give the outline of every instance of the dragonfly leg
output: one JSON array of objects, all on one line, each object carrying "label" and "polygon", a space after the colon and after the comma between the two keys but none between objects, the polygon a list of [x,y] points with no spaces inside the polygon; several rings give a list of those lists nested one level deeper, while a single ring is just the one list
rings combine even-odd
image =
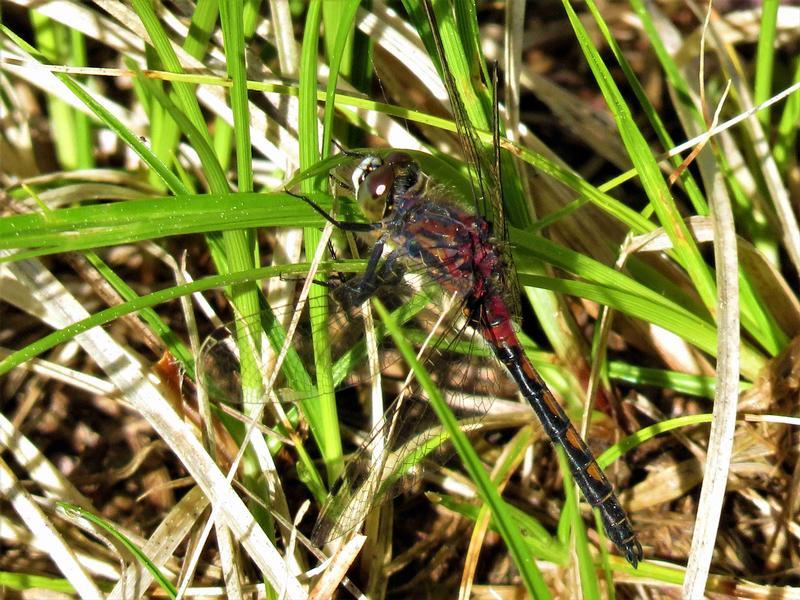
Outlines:
[{"label": "dragonfly leg", "polygon": [[354,158],[362,159],[367,157],[368,155],[358,151],[350,150],[345,148],[335,140],[331,139],[332,142],[340,152],[342,154],[349,157]]},{"label": "dragonfly leg", "polygon": [[334,294],[337,300],[347,306],[358,306],[370,298],[381,287],[395,284],[401,279],[403,274],[399,267],[398,254],[395,250],[381,263],[385,241],[382,236],[374,245],[366,268],[362,276],[357,277],[338,288]]},{"label": "dragonfly leg", "polygon": [[284,190],[289,194],[305,202],[325,219],[339,229],[345,231],[360,233],[375,231],[381,227],[381,223],[360,223],[340,221],[332,216],[315,202],[306,196],[294,193],[288,190]]}]

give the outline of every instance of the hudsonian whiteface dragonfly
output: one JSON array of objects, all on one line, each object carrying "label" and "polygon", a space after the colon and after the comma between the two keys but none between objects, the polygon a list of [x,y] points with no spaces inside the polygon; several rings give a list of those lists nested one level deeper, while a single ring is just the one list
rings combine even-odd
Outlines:
[{"label": "hudsonian whiteface dragonfly", "polygon": [[[408,273],[427,273],[427,283],[438,287],[444,295],[455,299],[465,327],[476,331],[517,386],[520,394],[527,400],[550,439],[564,450],[572,475],[588,502],[599,510],[607,534],[634,567],[642,560],[642,549],[631,524],[608,481],[583,440],[526,355],[512,323],[513,313],[509,299],[514,293],[507,255],[494,237],[489,222],[461,198],[454,198],[451,190],[437,184],[423,172],[417,160],[406,152],[396,151],[383,156],[361,156],[352,178],[354,195],[374,207],[379,206],[380,219],[368,224],[338,221],[306,197],[306,201],[339,229],[354,232],[374,232],[377,236],[363,275],[344,282],[336,292],[349,306],[365,302],[383,286],[401,279]],[[403,472],[446,438],[433,427],[426,433],[410,432],[408,426],[389,413],[348,465],[322,508],[312,538],[319,544],[341,536],[360,524],[370,508],[395,491]],[[498,169],[488,165],[487,155],[498,157],[497,151],[486,152],[465,116],[465,111],[448,71],[443,49],[437,41],[437,50],[464,148],[471,167],[475,205],[490,200],[497,232],[503,235],[501,185]],[[396,452],[396,457],[375,460],[376,443]],[[434,342],[436,352],[443,344]]]},{"label": "hudsonian whiteface dragonfly", "polygon": [[[462,380],[488,379],[476,404],[465,392],[453,402],[455,411],[469,423],[478,424],[486,415],[499,382],[490,365],[496,359],[534,411],[550,439],[564,449],[572,474],[589,503],[599,509],[607,534],[634,567],[642,559],[642,551],[634,531],[611,486],[586,445],[525,354],[513,324],[505,279],[508,265],[491,234],[490,224],[430,179],[410,153],[395,151],[363,158],[353,174],[354,192],[363,200],[385,204],[382,220],[369,224],[340,222],[311,203],[340,229],[362,232],[372,230],[378,235],[364,273],[335,287],[333,295],[347,307],[358,305],[391,285],[394,294],[399,279],[410,275],[440,300],[450,298],[454,305],[439,324],[426,360],[431,368],[443,372],[441,362],[459,361],[442,385],[463,385]],[[432,410],[416,396],[418,389],[399,395],[382,420],[347,465],[322,508],[311,538],[319,546],[345,535],[359,525],[372,507],[400,492],[413,478],[407,472],[448,440],[437,424]],[[232,360],[225,345],[208,341],[203,352],[206,371],[219,382],[222,376],[230,379]],[[460,332],[475,330],[491,353],[463,358],[454,348]],[[352,365],[364,360],[364,350],[348,351],[339,362]],[[421,320],[419,309],[430,303],[423,295],[403,318]],[[313,393],[294,392],[293,402],[314,401]],[[273,386],[278,391],[289,385],[283,376]],[[434,317],[425,317],[425,323],[415,329],[430,327]],[[344,329],[357,328],[349,315]],[[452,330],[448,338],[438,337],[441,330]],[[463,343],[475,354],[477,343]],[[308,353],[302,357],[305,363],[313,362]],[[347,311],[334,311],[337,320]]]},{"label": "hudsonian whiteface dragonfly", "polygon": [[[377,281],[392,279],[403,270],[397,263],[413,261],[423,264],[433,280],[446,292],[460,298],[462,311],[468,324],[479,332],[498,360],[506,369],[530,404],[549,437],[565,451],[573,476],[590,504],[599,509],[609,538],[620,548],[629,562],[635,566],[642,559],[642,550],[634,531],[611,486],[586,445],[525,354],[514,328],[502,274],[507,266],[492,237],[488,221],[441,195],[431,202],[429,188],[433,185],[410,155],[396,151],[383,158],[372,156],[365,158],[353,174],[356,195],[385,202],[384,218],[373,226],[381,232],[364,275],[347,284],[349,299],[361,303],[374,293]],[[379,476],[372,481],[363,466],[369,462],[362,457],[354,460],[353,466],[335,486],[315,528],[315,540],[321,541],[336,537],[361,520],[361,515],[346,514],[362,503],[360,496],[379,501],[383,484]],[[383,258],[383,246],[390,242],[397,248]],[[335,223],[346,229],[348,224]]]}]

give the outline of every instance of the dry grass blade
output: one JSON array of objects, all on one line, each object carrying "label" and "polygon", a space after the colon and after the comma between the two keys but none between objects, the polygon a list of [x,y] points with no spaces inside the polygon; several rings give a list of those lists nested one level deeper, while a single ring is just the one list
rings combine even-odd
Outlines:
[{"label": "dry grass blade", "polygon": [[708,447],[708,455],[693,536],[692,545],[683,592],[688,597],[695,597],[703,594],[714,548],[720,515],[722,511],[732,452],[739,391],[739,362],[740,328],[738,303],[728,300],[739,296],[737,247],[733,216],[721,175],[715,179],[712,210],[715,228],[715,263],[717,268],[719,341],[717,368],[718,381],[715,394],[714,413]]},{"label": "dry grass blade", "polygon": [[[208,506],[208,500],[199,487],[195,487],[191,490],[175,505],[161,522],[156,530],[141,550],[156,564],[161,566],[170,560],[179,544],[181,544],[192,528],[196,526],[198,519]],[[150,587],[152,577],[149,571],[143,568],[139,562],[133,562],[128,567],[108,596],[108,600],[118,600],[138,596]]]},{"label": "dry grass blade", "polygon": [[316,583],[308,597],[311,600],[322,600],[332,596],[346,574],[348,570],[357,557],[362,547],[367,540],[366,536],[360,535],[355,535],[345,544],[330,558],[330,562],[323,575]]},{"label": "dry grass blade", "polygon": [[[94,329],[76,338],[88,353],[93,356],[130,403],[137,408],[153,427],[180,457],[186,467],[219,511],[226,524],[235,532],[252,557],[277,588],[285,588],[289,594],[302,594],[300,584],[288,574],[282,559],[259,527],[253,522],[253,517],[197,440],[154,385],[142,373],[141,366],[128,354],[102,329]],[[1,267],[18,282],[28,289],[33,298],[37,299],[53,324],[61,327],[86,316],[85,310],[65,288],[36,260]]]}]

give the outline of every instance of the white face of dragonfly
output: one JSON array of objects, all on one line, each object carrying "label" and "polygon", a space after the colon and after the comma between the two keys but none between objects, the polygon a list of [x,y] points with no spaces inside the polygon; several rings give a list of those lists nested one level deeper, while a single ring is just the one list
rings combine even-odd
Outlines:
[{"label": "white face of dragonfly", "polygon": [[380,157],[374,156],[368,156],[362,160],[353,172],[351,180],[355,194],[358,196],[361,191],[363,185],[369,174],[381,167],[383,165],[383,161]]}]

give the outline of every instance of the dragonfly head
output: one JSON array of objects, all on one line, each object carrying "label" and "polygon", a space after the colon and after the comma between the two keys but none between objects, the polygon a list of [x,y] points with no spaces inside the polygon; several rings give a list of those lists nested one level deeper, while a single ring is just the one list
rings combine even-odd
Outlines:
[{"label": "dragonfly head", "polygon": [[396,196],[405,192],[415,184],[418,178],[418,168],[415,161],[407,154],[400,152],[395,152],[385,157],[373,156],[368,156],[361,161],[352,174],[352,181],[357,199],[368,218],[378,220],[386,217],[393,211]]}]

